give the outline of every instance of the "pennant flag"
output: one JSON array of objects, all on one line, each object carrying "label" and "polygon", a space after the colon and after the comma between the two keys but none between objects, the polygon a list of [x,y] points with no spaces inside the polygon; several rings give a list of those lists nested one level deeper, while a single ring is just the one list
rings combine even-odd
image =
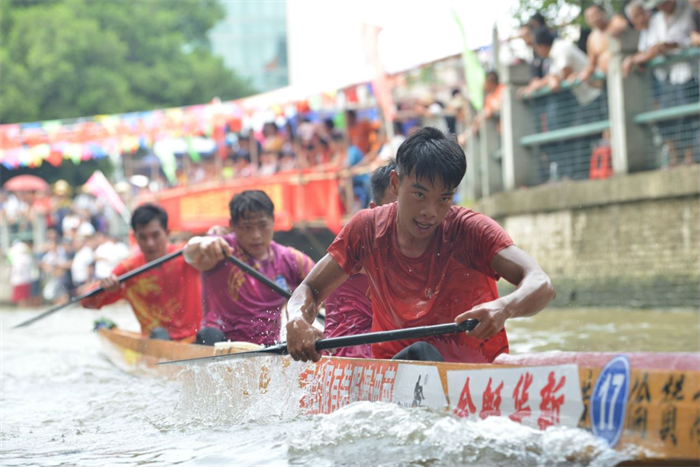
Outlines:
[{"label": "pennant flag", "polygon": [[63,158],[62,152],[57,148],[52,147],[49,156],[44,160],[50,164],[55,167],[59,167],[62,164]]},{"label": "pennant flag", "polygon": [[372,82],[372,86],[375,97],[381,108],[386,121],[391,122],[395,119],[395,108],[391,92],[391,88],[379,56],[378,49],[378,35],[382,28],[363,23],[363,32],[365,48],[375,69],[375,77]]},{"label": "pennant flag", "polygon": [[176,169],[177,171],[177,161],[171,147],[163,142],[159,142],[155,144],[153,149],[155,154],[161,162],[162,169],[166,177],[171,184],[175,185],[177,182]]},{"label": "pennant flag", "polygon": [[199,163],[201,162],[201,158],[200,154],[196,151],[194,150],[191,137],[187,137],[186,140],[187,148],[187,152],[191,160],[195,163]]},{"label": "pennant flag", "polygon": [[454,9],[452,9],[453,17],[460,30],[464,44],[464,50],[462,55],[465,73],[465,77],[469,94],[470,101],[475,109],[479,112],[483,107],[484,101],[483,88],[485,80],[485,73],[474,52],[468,48],[466,32],[458,15]]},{"label": "pennant flag", "polygon": [[97,170],[90,177],[86,182],[83,187],[85,191],[100,199],[106,199],[110,206],[118,212],[128,226],[129,224],[129,211],[128,209],[114,188],[101,171]]}]

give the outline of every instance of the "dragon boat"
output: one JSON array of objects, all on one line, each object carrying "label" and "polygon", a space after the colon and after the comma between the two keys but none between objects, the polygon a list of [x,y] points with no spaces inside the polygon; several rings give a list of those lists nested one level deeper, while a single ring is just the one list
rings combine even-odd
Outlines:
[{"label": "dragon boat", "polygon": [[[591,431],[613,448],[635,453],[628,465],[700,465],[700,353],[619,353],[554,352],[499,356],[493,364],[466,364],[324,357],[319,363],[308,363],[299,376],[299,385],[305,389],[299,405],[310,414],[329,413],[355,401],[379,401],[448,411],[459,417],[484,418],[491,416],[503,416],[520,423],[541,429],[556,426],[576,427]],[[138,334],[115,329],[99,329],[99,336],[108,359],[119,368],[129,373],[174,378],[183,370],[181,366],[156,364],[167,361],[195,358],[256,349],[256,344],[236,343],[214,347],[147,339]],[[260,387],[265,387],[270,376],[262,367],[258,374],[249,374],[249,378],[258,378]],[[233,365],[234,360],[224,360],[217,368]],[[273,357],[290,363],[289,357]],[[227,386],[233,390],[238,386],[233,383]]]}]

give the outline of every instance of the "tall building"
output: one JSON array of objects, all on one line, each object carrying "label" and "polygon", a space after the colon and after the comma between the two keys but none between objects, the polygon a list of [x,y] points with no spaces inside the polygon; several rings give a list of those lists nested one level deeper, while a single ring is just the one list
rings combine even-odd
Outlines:
[{"label": "tall building", "polygon": [[209,33],[213,52],[223,58],[226,66],[236,71],[241,77],[250,78],[257,91],[263,92],[287,86],[289,82],[287,51],[287,0],[268,1],[250,0],[221,0],[226,10],[226,17]]}]

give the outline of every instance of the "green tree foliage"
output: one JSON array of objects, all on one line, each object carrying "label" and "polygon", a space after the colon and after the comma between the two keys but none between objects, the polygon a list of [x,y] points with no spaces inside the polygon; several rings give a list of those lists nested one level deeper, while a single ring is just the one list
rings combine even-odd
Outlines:
[{"label": "green tree foliage", "polygon": [[598,4],[604,7],[611,12],[621,12],[625,3],[623,0],[520,0],[515,12],[515,17],[521,23],[525,23],[534,13],[539,12],[547,19],[547,23],[552,26],[561,26],[571,24],[585,26],[583,11],[588,7],[594,4]]},{"label": "green tree foliage", "polygon": [[217,0],[130,0],[126,1],[98,0],[0,0],[0,123],[23,122],[126,112],[205,103],[217,96],[224,100],[234,99],[255,93],[250,83],[224,67],[222,59],[211,55],[207,33],[225,14]]}]

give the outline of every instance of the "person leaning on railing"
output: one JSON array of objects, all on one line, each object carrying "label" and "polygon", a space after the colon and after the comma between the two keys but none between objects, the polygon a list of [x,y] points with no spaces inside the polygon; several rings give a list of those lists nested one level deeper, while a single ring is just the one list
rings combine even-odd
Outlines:
[{"label": "person leaning on railing", "polygon": [[[535,80],[526,87],[520,90],[519,94],[524,97],[529,97],[534,91],[546,87],[552,92],[560,92],[562,88],[562,82],[574,75],[580,74],[586,69],[588,62],[586,55],[572,43],[561,39],[555,38],[549,30],[542,28],[535,31],[535,49],[538,55],[550,61],[549,70],[546,76],[539,80]],[[590,104],[600,97],[601,90],[584,82],[574,87],[566,87],[565,91],[570,88],[582,110],[590,108]],[[564,103],[565,99],[559,99],[554,103],[558,106]],[[557,107],[551,114],[557,115],[561,113]]]},{"label": "person leaning on railing", "polygon": [[[642,5],[648,11],[655,7],[658,11],[652,15],[645,36],[640,36],[639,52],[627,58],[623,64],[623,69],[626,74],[655,58],[667,55],[692,46],[694,39],[697,43],[700,26],[699,1],[693,1],[693,6],[686,0],[649,0]],[[675,58],[662,66],[653,66],[652,80],[658,88],[658,102],[654,104],[663,109],[697,104],[697,62]],[[694,161],[693,148],[695,137],[688,138],[682,135],[697,135],[697,119],[685,117],[656,123],[669,153],[669,165],[676,165],[682,159],[686,164]]]},{"label": "person leaning on railing", "polygon": [[[693,7],[685,0],[651,0],[646,2],[634,1],[628,6],[628,14],[636,29],[640,31],[640,35],[637,53],[625,59],[623,63],[623,72],[628,76],[632,70],[641,66],[655,58],[680,48],[700,45],[700,14],[698,10],[700,4],[698,0],[693,0]],[[669,78],[671,83],[684,79],[683,75],[690,77],[687,73],[675,71],[672,66]],[[655,73],[660,81],[666,81],[666,77],[662,70],[657,70],[663,73]],[[659,11],[652,14],[654,7]],[[674,68],[680,70],[685,67],[681,66]]]},{"label": "person leaning on railing", "polygon": [[597,3],[585,9],[585,19],[586,23],[592,30],[587,39],[587,47],[586,52],[588,56],[588,63],[586,68],[580,73],[571,75],[568,80],[572,82],[577,79],[586,82],[598,71],[607,74],[609,61],[611,56],[608,44],[608,39],[609,35],[618,36],[622,30],[627,29],[627,20],[621,15],[617,14],[610,17],[605,9]]}]

